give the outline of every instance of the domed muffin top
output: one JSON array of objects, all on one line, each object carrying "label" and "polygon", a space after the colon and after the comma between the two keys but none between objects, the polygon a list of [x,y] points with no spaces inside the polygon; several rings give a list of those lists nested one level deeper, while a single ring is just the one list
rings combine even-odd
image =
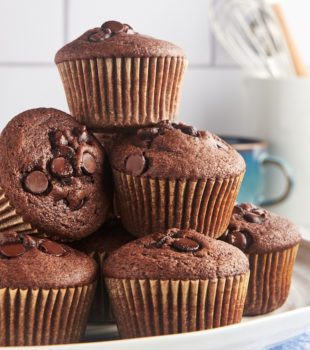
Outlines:
[{"label": "domed muffin top", "polygon": [[52,288],[63,288],[81,286],[93,282],[97,277],[97,273],[98,267],[95,261],[83,253],[75,250],[68,246],[43,238],[20,234],[13,232],[0,233],[0,288],[18,288],[25,289],[29,288],[34,289],[41,288],[45,289]]},{"label": "domed muffin top", "polygon": [[237,247],[246,253],[266,253],[284,250],[293,247],[301,241],[301,236],[297,227],[287,219],[250,203],[243,203],[234,207],[233,213],[227,231],[219,238]]},{"label": "domed muffin top", "polygon": [[167,121],[153,126],[136,130],[131,134],[123,135],[119,135],[115,140],[109,156],[112,168],[122,172],[136,176],[148,177],[160,179],[162,178],[177,179],[191,179],[195,180],[199,179],[222,178],[233,177],[239,175],[245,171],[245,164],[241,155],[229,145],[217,136],[208,131],[199,131],[194,127],[186,125],[182,123],[177,124],[173,122]]},{"label": "domed muffin top", "polygon": [[55,60],[56,64],[66,61],[81,59],[88,59],[100,57],[104,58],[121,57],[185,57],[184,51],[180,48],[172,43],[136,33],[128,24],[123,24],[116,21],[107,21],[99,28],[91,29],[87,31],[77,39],[67,44],[56,53]]},{"label": "domed muffin top", "polygon": [[103,224],[110,206],[110,173],[106,169],[106,164],[104,150],[92,134],[69,115],[56,109],[39,108],[24,112],[13,118],[4,129],[0,136],[0,185],[11,204],[23,219],[50,237],[72,240],[79,239],[90,234],[96,230]]},{"label": "domed muffin top", "polygon": [[126,244],[109,255],[105,261],[103,267],[103,272],[104,276],[113,278],[150,279],[159,279],[164,280],[168,279],[183,280],[210,279],[231,277],[242,274],[247,273],[249,269],[248,259],[240,250],[224,242],[215,240],[200,234],[192,230],[182,230],[174,228],[168,230],[164,233],[152,234]]}]

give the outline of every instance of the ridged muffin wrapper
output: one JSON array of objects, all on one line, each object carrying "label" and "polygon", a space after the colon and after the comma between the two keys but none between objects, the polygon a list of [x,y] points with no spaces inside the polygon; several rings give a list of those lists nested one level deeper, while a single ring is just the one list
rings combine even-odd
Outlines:
[{"label": "ridged muffin wrapper", "polygon": [[156,123],[166,119],[175,120],[178,112],[179,102],[182,84],[187,65],[187,59],[180,57],[155,57],[153,58],[104,58],[84,59],[62,62],[57,65],[63,83],[70,112],[78,121],[93,130],[101,130],[128,127],[134,127]]},{"label": "ridged muffin wrapper", "polygon": [[100,253],[98,252],[92,252],[88,255],[96,260],[99,266],[99,275],[98,282],[93,302],[91,308],[88,321],[93,322],[114,322],[114,320],[110,303],[107,290],[106,289],[104,278],[101,272],[103,262],[106,256],[105,252]]},{"label": "ridged muffin wrapper", "polygon": [[127,279],[105,278],[120,336],[126,338],[171,334],[194,331],[218,327],[241,322],[249,277],[249,273],[233,277],[205,280],[161,280]]},{"label": "ridged muffin wrapper", "polygon": [[222,235],[225,231],[228,225],[243,177],[244,173],[238,176],[225,179],[213,179],[193,181],[187,180],[154,179],[129,175],[113,169],[113,173],[118,203],[122,222],[126,230],[135,236],[140,237],[152,233],[161,232],[166,229],[174,227],[186,229],[191,228],[209,237],[216,238]]},{"label": "ridged muffin wrapper", "polygon": [[20,289],[0,288],[0,322],[1,326],[0,341],[0,346],[14,346],[37,345],[60,344],[79,342],[83,336],[86,326],[87,318],[97,282],[83,286],[70,288],[50,289]]},{"label": "ridged muffin wrapper", "polygon": [[0,185],[0,232],[4,232],[11,231],[19,232],[27,234],[37,234],[38,230],[34,228],[30,223],[25,222],[22,216],[17,213],[15,208],[10,202],[6,196],[4,191]]},{"label": "ridged muffin wrapper", "polygon": [[251,271],[247,296],[244,311],[244,315],[257,315],[270,312],[282,306],[288,297],[294,265],[299,245],[299,243],[292,248],[283,251],[261,254],[247,254],[248,257]]}]

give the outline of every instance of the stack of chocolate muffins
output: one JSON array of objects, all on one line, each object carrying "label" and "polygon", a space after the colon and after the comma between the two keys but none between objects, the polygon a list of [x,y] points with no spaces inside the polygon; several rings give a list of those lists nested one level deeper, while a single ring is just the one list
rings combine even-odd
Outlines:
[{"label": "stack of chocolate muffins", "polygon": [[128,24],[110,21],[87,32],[58,51],[55,58],[63,83],[71,115],[52,108],[41,108],[25,111],[11,120],[0,135],[0,322],[1,326],[0,345],[34,345],[76,342],[82,338],[90,310],[90,320],[98,322],[116,321],[121,337],[127,338],[201,330],[241,322],[242,314],[255,315],[273,311],[284,303],[288,295],[293,267],[301,237],[296,227],[286,219],[250,204],[235,204],[245,170],[244,160],[232,147],[215,135],[175,121],[178,109],[181,87],[187,64],[183,50],[173,44],[136,33]]}]

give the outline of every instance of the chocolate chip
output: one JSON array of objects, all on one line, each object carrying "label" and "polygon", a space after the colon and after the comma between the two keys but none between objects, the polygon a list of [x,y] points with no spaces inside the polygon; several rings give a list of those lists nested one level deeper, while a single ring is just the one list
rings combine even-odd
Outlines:
[{"label": "chocolate chip", "polygon": [[52,241],[47,240],[42,243],[41,244],[39,247],[44,253],[47,253],[56,256],[60,256],[64,255],[66,251],[65,250],[61,245],[53,241]]},{"label": "chocolate chip", "polygon": [[5,256],[8,257],[16,257],[21,255],[25,253],[26,249],[21,243],[8,243],[10,244],[5,244],[1,246],[0,247],[0,253]]},{"label": "chocolate chip", "polygon": [[87,143],[89,138],[87,129],[85,125],[84,124],[78,134],[78,141],[79,143],[83,142]]},{"label": "chocolate chip", "polygon": [[225,241],[228,239],[228,234],[230,233],[230,229],[228,228],[219,239]]},{"label": "chocolate chip", "polygon": [[72,158],[75,154],[75,153],[74,149],[69,146],[61,146],[59,147],[58,148],[56,154],[59,156]]},{"label": "chocolate chip", "polygon": [[242,250],[243,252],[246,249],[248,244],[246,235],[243,233],[239,231],[234,231],[230,232],[227,238],[228,243],[229,243]]},{"label": "chocolate chip", "polygon": [[199,243],[191,239],[185,238],[180,238],[180,239],[173,241],[172,245],[176,250],[186,252],[192,252],[197,251],[200,247]]},{"label": "chocolate chip", "polygon": [[260,216],[264,217],[266,216],[265,213],[264,209],[260,208],[256,208],[252,210],[252,214],[253,213]]},{"label": "chocolate chip", "polygon": [[22,237],[23,241],[23,244],[28,247],[35,247],[37,248],[41,243],[45,241],[45,239],[43,238],[27,235],[23,235]]},{"label": "chocolate chip", "polygon": [[106,39],[106,34],[102,31],[95,31],[91,33],[90,33],[88,37],[88,41],[93,42],[98,42],[102,41]]},{"label": "chocolate chip", "polygon": [[117,21],[108,21],[103,24],[102,24],[101,28],[104,32],[108,30],[109,30],[113,33],[119,33],[124,31],[124,27],[123,24]]},{"label": "chocolate chip", "polygon": [[222,142],[218,140],[216,141],[216,145],[218,149],[222,149],[227,150],[228,149],[227,145],[226,145]]},{"label": "chocolate chip", "polygon": [[184,126],[180,127],[180,129],[182,132],[191,136],[197,137],[198,135],[198,131],[195,127],[191,126]]},{"label": "chocolate chip", "polygon": [[123,28],[124,32],[126,32],[127,34],[128,30],[131,30],[132,32],[133,28],[129,25],[127,24],[123,24]]},{"label": "chocolate chip", "polygon": [[81,199],[73,209],[75,211],[81,209],[85,203],[85,199],[83,199],[85,198]]},{"label": "chocolate chip", "polygon": [[158,248],[161,248],[164,243],[168,240],[169,236],[167,235],[161,238],[161,239],[157,241],[155,245],[157,249]]},{"label": "chocolate chip", "polygon": [[62,132],[58,131],[57,131],[53,134],[52,138],[53,144],[57,147],[64,146],[68,145],[68,141],[65,136],[64,136]]},{"label": "chocolate chip", "polygon": [[49,184],[48,180],[46,176],[43,172],[36,170],[28,174],[24,181],[24,185],[27,191],[28,191],[34,194],[41,194],[45,192],[48,188]]},{"label": "chocolate chip", "polygon": [[235,205],[233,210],[233,214],[238,214],[243,215],[244,213],[244,209],[239,205]]},{"label": "chocolate chip", "polygon": [[157,136],[158,136],[159,130],[159,128],[154,127],[152,128],[139,129],[137,132],[137,135],[143,140],[152,139]]},{"label": "chocolate chip", "polygon": [[95,173],[96,171],[96,161],[94,157],[89,153],[85,153],[83,154],[82,163],[82,168],[83,172],[87,174],[87,175],[91,175]]},{"label": "chocolate chip", "polygon": [[132,176],[137,176],[141,175],[144,171],[145,170],[146,160],[143,154],[133,154],[135,155],[130,155],[127,159],[125,165],[125,171],[128,173],[134,175]]},{"label": "chocolate chip", "polygon": [[51,170],[53,174],[59,177],[66,177],[70,176],[73,172],[73,169],[69,161],[62,157],[57,157],[59,158],[54,158],[51,162]]},{"label": "chocolate chip", "polygon": [[265,219],[265,218],[252,212],[246,212],[245,214],[244,212],[243,218],[247,221],[253,223],[258,223],[258,224],[262,223]]}]

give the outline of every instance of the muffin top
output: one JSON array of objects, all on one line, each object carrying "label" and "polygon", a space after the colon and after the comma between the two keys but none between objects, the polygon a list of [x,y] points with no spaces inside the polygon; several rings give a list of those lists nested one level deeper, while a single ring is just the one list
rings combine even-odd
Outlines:
[{"label": "muffin top", "polygon": [[110,206],[110,172],[106,164],[104,150],[99,143],[86,128],[80,124],[67,114],[55,109],[40,108],[23,112],[11,120],[0,135],[0,185],[3,189],[6,196],[19,215],[36,228],[49,236],[69,240],[79,239],[95,231],[103,224]]},{"label": "muffin top", "polygon": [[284,250],[293,247],[301,241],[301,236],[296,226],[287,219],[249,203],[243,203],[234,207],[233,213],[227,231],[219,238],[237,247],[246,253],[267,253]]},{"label": "muffin top", "polygon": [[62,288],[82,286],[90,283],[96,280],[98,267],[96,262],[85,254],[75,250],[65,245],[48,240],[27,235],[19,234],[15,232],[0,233],[0,288],[18,288],[25,289],[29,288],[36,289],[41,288],[45,289],[52,288]]},{"label": "muffin top", "polygon": [[72,243],[72,246],[76,249],[83,251],[89,254],[93,252],[105,253],[109,253],[117,249],[123,245],[137,238],[129,234],[123,227],[120,220],[115,218],[116,219],[111,219],[102,226],[99,230],[87,237],[77,242]]},{"label": "muffin top", "polygon": [[106,277],[119,278],[144,279],[156,279],[165,280],[169,279],[180,280],[188,280],[224,278],[246,273],[249,269],[248,261],[245,255],[238,249],[224,242],[215,240],[200,234],[193,230],[182,230],[174,228],[168,230],[164,233],[152,234],[126,244],[109,255],[105,261],[103,267],[103,273]]},{"label": "muffin top", "polygon": [[191,179],[195,180],[199,179],[224,178],[236,176],[245,171],[245,164],[241,155],[232,147],[215,135],[207,131],[199,131],[194,127],[186,125],[182,123],[177,124],[169,121],[165,121],[151,127],[142,128],[135,131],[131,134],[119,135],[115,140],[109,156],[112,167],[117,170],[135,176],[148,177],[160,179],[164,178],[175,179]]},{"label": "muffin top", "polygon": [[103,58],[124,57],[185,57],[184,51],[177,46],[169,42],[157,39],[134,32],[130,25],[114,21],[107,21],[99,28],[91,29],[87,31],[77,39],[67,44],[56,53],[55,60],[56,64],[66,61],[81,59]]}]

